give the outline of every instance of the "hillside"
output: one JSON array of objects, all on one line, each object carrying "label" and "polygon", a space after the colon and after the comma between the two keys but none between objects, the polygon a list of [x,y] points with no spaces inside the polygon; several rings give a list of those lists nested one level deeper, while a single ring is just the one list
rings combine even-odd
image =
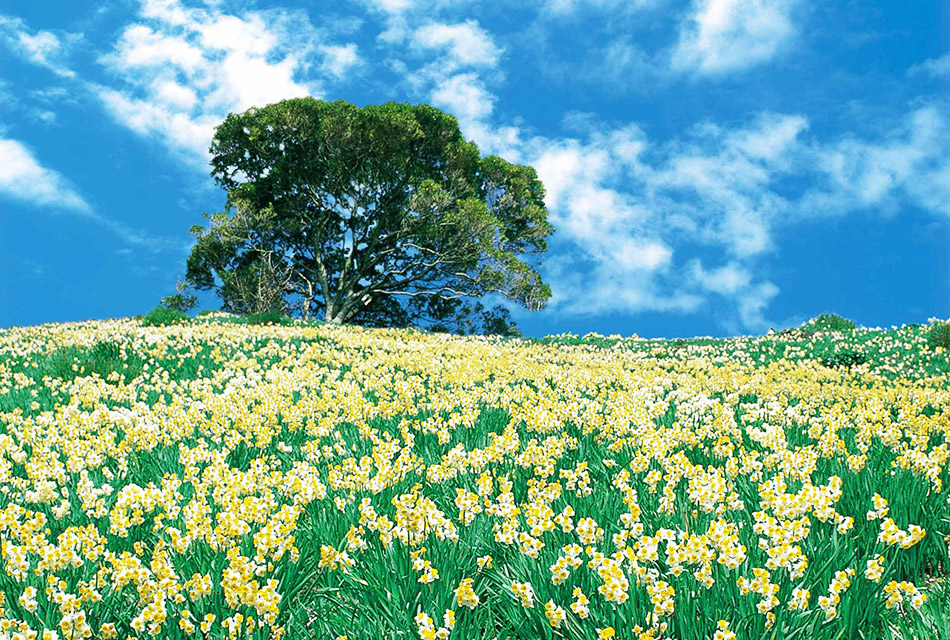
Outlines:
[{"label": "hillside", "polygon": [[658,340],[566,335],[537,340],[479,338],[325,325],[254,326],[217,319],[165,327],[144,327],[134,319],[0,330],[0,522],[4,631],[55,629],[62,637],[90,637],[327,638],[622,638],[731,639],[950,638],[950,599],[946,585],[950,531],[950,357],[926,344],[925,327],[829,332],[811,327],[757,338]]}]

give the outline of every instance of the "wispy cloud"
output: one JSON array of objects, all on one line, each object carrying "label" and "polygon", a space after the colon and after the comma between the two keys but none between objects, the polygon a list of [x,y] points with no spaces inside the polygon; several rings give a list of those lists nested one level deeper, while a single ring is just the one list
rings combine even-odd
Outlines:
[{"label": "wispy cloud", "polygon": [[69,68],[65,61],[69,50],[77,41],[82,39],[82,33],[55,33],[46,30],[34,31],[30,30],[22,19],[0,15],[0,41],[16,54],[34,64],[48,69],[61,77],[70,78],[75,77],[75,72]]},{"label": "wispy cloud", "polygon": [[681,26],[678,43],[673,51],[671,63],[673,70],[694,72],[700,75],[712,76],[747,69],[770,60],[781,52],[795,37],[797,29],[792,19],[792,13],[798,3],[794,0],[694,0],[692,10]]},{"label": "wispy cloud", "polygon": [[69,183],[61,174],[42,165],[30,149],[17,140],[0,138],[0,194],[33,205],[71,212],[88,217],[93,215],[91,206]]},{"label": "wispy cloud", "polygon": [[40,163],[33,151],[18,140],[0,137],[0,198],[10,198],[25,204],[41,208],[51,212],[71,215],[103,228],[124,242],[151,253],[166,251],[183,252],[189,244],[178,239],[155,236],[147,232],[136,229],[98,213],[67,179],[60,173]]},{"label": "wispy cloud", "polygon": [[941,78],[950,77],[950,53],[937,58],[930,58],[916,65],[912,66],[909,70],[909,75],[929,75],[936,78]]}]

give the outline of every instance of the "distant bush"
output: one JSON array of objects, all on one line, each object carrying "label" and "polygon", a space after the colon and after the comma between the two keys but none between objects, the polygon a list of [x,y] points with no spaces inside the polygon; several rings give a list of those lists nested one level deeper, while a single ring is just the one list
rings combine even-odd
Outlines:
[{"label": "distant bush", "polygon": [[277,325],[285,325],[293,323],[292,319],[277,312],[267,312],[244,316],[240,319],[241,323],[260,325],[274,324]]},{"label": "distant bush", "polygon": [[927,334],[927,343],[932,348],[940,347],[946,349],[950,349],[950,322],[944,322],[936,321],[931,327]]},{"label": "distant bush", "polygon": [[142,322],[143,326],[165,326],[188,323],[190,319],[188,315],[178,310],[163,306],[158,306],[143,317]]},{"label": "distant bush", "polygon": [[802,326],[802,330],[811,333],[819,331],[834,332],[845,332],[854,330],[857,326],[854,322],[836,314],[824,313],[808,321]]}]

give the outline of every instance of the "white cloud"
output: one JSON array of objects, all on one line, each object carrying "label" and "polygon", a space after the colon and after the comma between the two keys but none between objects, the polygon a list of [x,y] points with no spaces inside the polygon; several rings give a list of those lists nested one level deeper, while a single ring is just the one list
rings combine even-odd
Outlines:
[{"label": "white cloud", "polygon": [[416,3],[412,0],[369,0],[368,4],[377,8],[386,13],[397,14],[405,12],[411,9]]},{"label": "white cloud", "polygon": [[702,291],[716,294],[731,302],[735,309],[734,315],[720,314],[720,322],[731,334],[749,330],[757,332],[765,331],[773,323],[765,317],[765,312],[772,299],[778,295],[779,289],[775,284],[767,280],[756,281],[751,268],[732,260],[718,268],[706,269],[698,258],[688,262],[684,277],[692,280]]},{"label": "white cloud", "polygon": [[667,0],[543,0],[542,4],[543,10],[552,15],[561,16],[576,14],[588,9],[604,11],[620,11],[653,7],[666,3]]},{"label": "white cloud", "polygon": [[905,116],[903,122],[888,135],[880,139],[863,140],[850,136],[810,149],[812,161],[817,164],[819,183],[804,196],[802,203],[803,212],[809,215],[841,214],[858,209],[876,208],[886,211],[895,210],[901,203],[910,202],[921,208],[950,215],[950,110],[944,105],[932,105],[914,110]]},{"label": "white cloud", "polygon": [[770,60],[781,52],[796,35],[796,30],[791,14],[797,3],[795,0],[694,0],[692,12],[681,25],[678,43],[673,52],[671,63],[674,70],[695,72],[701,75],[714,75],[743,70]]},{"label": "white cloud", "polygon": [[694,278],[703,288],[721,295],[727,295],[734,294],[748,287],[752,279],[752,275],[750,271],[733,260],[717,269],[706,270],[698,259],[689,263]]},{"label": "white cloud", "polygon": [[17,140],[0,138],[0,194],[34,205],[69,211],[85,215],[91,215],[91,207],[58,172],[41,165],[34,155],[27,147]]},{"label": "white cloud", "polygon": [[464,123],[483,120],[490,116],[493,108],[494,96],[482,87],[475,74],[467,73],[452,76],[440,81],[430,94],[431,101],[434,105],[447,111]]},{"label": "white cloud", "polygon": [[46,125],[50,125],[56,123],[56,115],[53,111],[42,109],[31,109],[27,114],[29,118],[35,121]]},{"label": "white cloud", "polygon": [[555,284],[552,306],[560,311],[579,314],[638,310],[686,311],[695,308],[702,298],[664,283],[670,275],[675,252],[656,224],[660,219],[644,200],[634,195],[633,183],[642,168],[642,155],[648,146],[642,132],[636,127],[627,127],[604,134],[593,134],[588,140],[532,138],[525,146],[525,160],[535,168],[546,189],[546,200],[561,248],[544,266],[549,278]]},{"label": "white cloud", "polygon": [[917,65],[910,68],[909,72],[911,75],[924,74],[932,76],[936,78],[941,78],[950,76],[950,52],[938,58],[930,58]]},{"label": "white cloud", "polygon": [[[735,257],[746,258],[760,254],[770,249],[772,245],[770,229],[774,220],[788,208],[785,198],[773,189],[774,183],[786,172],[792,170],[801,151],[800,135],[807,126],[807,121],[799,115],[760,114],[749,126],[734,130],[724,130],[714,125],[698,127],[692,140],[671,142],[666,151],[666,161],[655,166],[650,178],[652,190],[673,202],[680,215],[672,219],[673,225],[683,227],[703,241],[722,245]],[[699,200],[700,206],[689,204]]]},{"label": "white cloud", "polygon": [[168,251],[182,253],[188,250],[190,243],[172,238],[154,236],[144,231],[134,229],[123,223],[101,215],[79,194],[71,183],[58,172],[42,165],[31,150],[22,143],[14,139],[0,138],[0,198],[6,197],[54,212],[70,214],[106,230],[127,244],[134,245],[149,253]]},{"label": "white cloud", "polygon": [[[950,113],[944,104],[914,109],[887,135],[862,139],[851,136],[819,140],[806,138],[809,122],[799,114],[760,113],[742,126],[728,128],[704,122],[684,135],[661,144],[651,143],[642,130],[632,125],[610,129],[585,119],[580,138],[549,138],[519,134],[518,161],[534,166],[544,184],[557,247],[544,266],[547,279],[554,284],[553,310],[572,314],[655,311],[691,312],[715,298],[733,309],[733,314],[717,312],[728,331],[761,331],[775,324],[766,314],[780,287],[763,275],[763,260],[774,247],[775,228],[788,227],[814,215],[842,215],[860,208],[886,211],[909,205],[950,216]],[[711,267],[694,256],[711,251],[723,256],[724,261]]]},{"label": "white cloud", "polygon": [[0,40],[15,53],[33,64],[47,68],[60,76],[70,78],[75,77],[75,73],[66,65],[64,60],[71,45],[82,38],[82,34],[68,34],[58,35],[50,31],[43,30],[32,33],[21,19],[0,15]]},{"label": "white cloud", "polygon": [[321,43],[324,34],[312,26],[305,12],[271,11],[228,13],[212,2],[205,8],[189,8],[179,0],[142,0],[139,21],[124,28],[112,51],[100,60],[119,81],[119,87],[99,85],[92,88],[115,119],[140,135],[158,139],[175,154],[198,166],[204,167],[213,130],[228,114],[290,98],[321,94],[323,89],[311,70],[318,69],[326,76],[339,78],[360,61],[354,44],[333,45]]},{"label": "white cloud", "polygon": [[490,35],[473,20],[457,24],[430,23],[416,29],[412,37],[412,46],[423,51],[437,50],[446,53],[441,64],[449,64],[452,68],[465,67],[495,67],[498,63],[503,50],[495,45]]},{"label": "white cloud", "polygon": [[[490,35],[474,19],[462,23],[447,24],[428,22],[411,30],[410,47],[416,58],[424,56],[426,61],[422,66],[412,70],[404,61],[396,59],[391,67],[403,75],[413,91],[426,96],[429,102],[455,116],[464,135],[478,143],[483,152],[496,153],[513,160],[520,156],[522,143],[519,127],[513,126],[497,126],[491,123],[496,97],[487,87],[488,82],[499,82],[503,76],[497,69],[503,50],[495,44]],[[402,26],[408,29],[408,23],[400,16]]]},{"label": "white cloud", "polygon": [[359,55],[357,46],[354,42],[349,44],[340,46],[324,46],[320,48],[324,56],[324,62],[322,67],[327,74],[339,79],[344,78],[355,69],[361,66],[363,62]]}]

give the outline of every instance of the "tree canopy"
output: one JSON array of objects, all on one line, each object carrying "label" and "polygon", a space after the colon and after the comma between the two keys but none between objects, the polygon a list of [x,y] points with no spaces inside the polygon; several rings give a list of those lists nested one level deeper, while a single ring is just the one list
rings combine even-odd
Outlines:
[{"label": "tree canopy", "polygon": [[463,139],[455,118],[431,106],[390,103],[360,108],[344,101],[328,102],[302,97],[231,115],[216,130],[211,149],[212,178],[228,193],[226,211],[207,216],[209,224],[191,228],[197,241],[188,259],[186,279],[198,288],[216,290],[228,310],[250,313],[284,310],[293,303],[305,318],[319,314],[328,321],[376,324],[444,324],[477,308],[464,301],[497,293],[529,309],[540,309],[551,296],[537,269],[553,229],[547,220],[543,187],[532,167],[509,163],[498,156],[482,157],[476,145]]}]

